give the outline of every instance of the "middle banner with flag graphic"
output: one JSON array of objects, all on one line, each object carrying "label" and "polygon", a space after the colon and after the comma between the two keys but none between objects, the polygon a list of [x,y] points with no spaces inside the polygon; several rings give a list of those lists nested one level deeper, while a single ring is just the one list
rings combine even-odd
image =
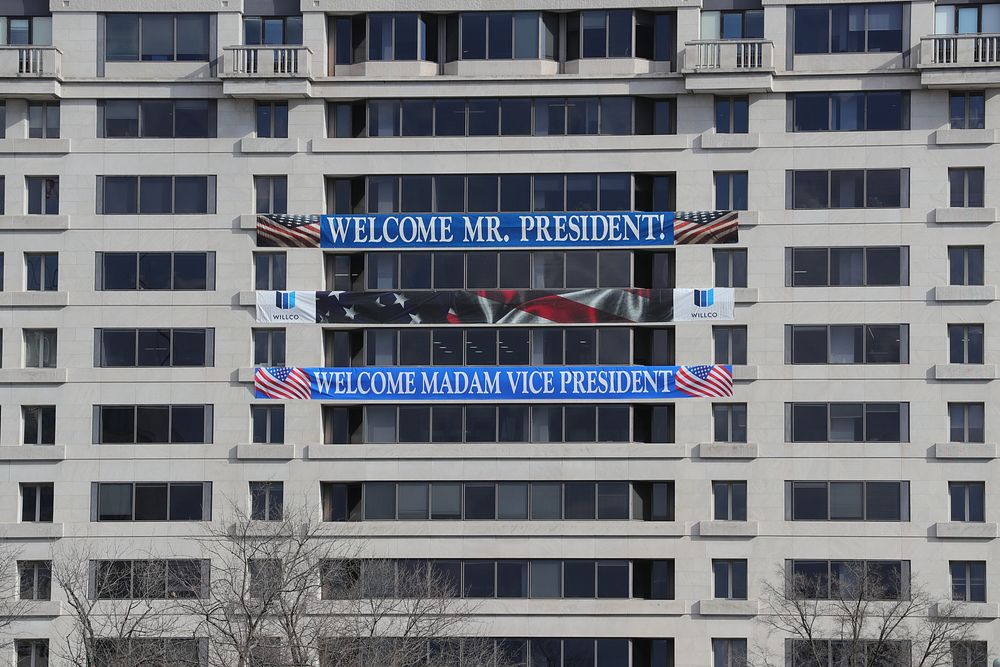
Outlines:
[{"label": "middle banner with flag graphic", "polygon": [[256,296],[256,321],[262,323],[435,325],[495,324],[512,325],[649,323],[708,320],[726,321],[734,319],[734,290],[730,288],[691,289],[596,288],[572,290],[503,290],[354,292],[332,291],[257,291]]},{"label": "middle banner with flag graphic", "polygon": [[698,365],[690,366],[449,367],[335,368],[258,368],[255,372],[256,398],[286,400],[405,401],[561,401],[574,400],[597,401],[639,401],[690,398],[727,398],[733,395],[732,367],[727,365]]}]

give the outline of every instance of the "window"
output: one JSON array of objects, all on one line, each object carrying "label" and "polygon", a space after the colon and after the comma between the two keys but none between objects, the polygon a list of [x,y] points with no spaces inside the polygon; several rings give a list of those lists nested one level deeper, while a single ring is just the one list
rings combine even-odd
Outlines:
[{"label": "window", "polygon": [[909,129],[909,91],[866,91],[829,93],[825,92],[798,93],[790,95],[790,129],[795,132],[830,131],[876,131]]},{"label": "window", "polygon": [[985,93],[981,91],[976,92],[958,91],[952,91],[949,96],[950,125],[952,129],[983,129],[985,125]]},{"label": "window", "polygon": [[255,289],[260,290],[286,290],[286,253],[254,253]]},{"label": "window", "polygon": [[818,5],[806,7],[796,7],[794,13],[794,53],[801,54],[902,52],[902,4],[853,4],[849,5]]},{"label": "window", "polygon": [[217,106],[215,100],[199,99],[117,99],[98,101],[98,128],[99,136],[107,138],[214,138],[217,133]]},{"label": "window", "polygon": [[721,443],[747,443],[747,413],[746,404],[714,404],[713,409],[714,441]]},{"label": "window", "polygon": [[701,29],[700,40],[763,39],[764,13],[762,9],[754,9],[750,10],[716,11],[701,11]]},{"label": "window", "polygon": [[283,405],[252,405],[251,409],[252,417],[252,431],[253,443],[260,444],[284,444],[284,429],[285,417]]},{"label": "window", "polygon": [[19,593],[20,600],[51,600],[51,582],[52,576],[51,561],[18,561]]},{"label": "window", "polygon": [[47,46],[52,44],[52,15],[29,16],[14,16],[0,16],[0,44],[15,46],[24,46],[28,45]]},{"label": "window", "polygon": [[908,325],[786,325],[786,362],[794,364],[896,364],[908,362]]},{"label": "window", "polygon": [[836,248],[812,247],[786,249],[786,285],[795,287],[818,286],[908,286],[908,247],[881,246],[877,247],[858,247]]},{"label": "window", "polygon": [[253,329],[253,365],[258,366],[264,366],[273,367],[285,365],[285,346],[286,335],[284,329]]},{"label": "window", "polygon": [[45,406],[31,405],[33,406],[22,406],[23,434],[23,445],[50,445],[55,443],[56,407],[51,405]]},{"label": "window", "polygon": [[748,172],[714,172],[715,192],[715,210],[748,210]]},{"label": "window", "polygon": [[31,291],[56,291],[58,287],[58,253],[25,253],[26,279],[26,290]]},{"label": "window", "polygon": [[985,602],[987,598],[986,593],[986,561],[949,561],[952,585],[952,600],[968,602]]},{"label": "window", "polygon": [[105,44],[105,58],[107,62],[122,61],[208,61],[211,57],[209,52],[211,23],[209,14],[186,13],[181,14],[153,13],[132,14],[126,13],[104,14],[106,39]]},{"label": "window", "polygon": [[715,113],[715,130],[717,134],[748,133],[749,117],[749,98],[745,96],[725,97],[716,96],[714,101]]},{"label": "window", "polygon": [[712,483],[713,501],[713,519],[719,521],[747,521],[747,481],[716,481]]},{"label": "window", "polygon": [[910,561],[816,560],[786,561],[786,571],[790,578],[791,595],[796,599],[825,600],[831,599],[853,601],[858,599],[871,600],[894,600],[909,599],[910,589]]},{"label": "window", "polygon": [[730,638],[721,639],[713,638],[712,641],[713,667],[747,667],[747,640]]},{"label": "window", "polygon": [[216,187],[216,176],[99,176],[97,186],[97,214],[102,215],[182,215],[215,213]]},{"label": "window", "polygon": [[566,59],[634,57],[633,46],[633,12],[629,10],[594,10],[568,14],[566,31],[567,37]]},{"label": "window", "polygon": [[49,645],[47,639],[19,639],[15,641],[16,667],[48,667],[49,661]]},{"label": "window", "polygon": [[211,482],[138,482],[134,483],[94,482],[92,486],[92,521],[211,521]]},{"label": "window", "polygon": [[949,442],[981,443],[985,441],[984,427],[985,407],[983,403],[948,403],[949,421]]},{"label": "window", "polygon": [[194,252],[121,253],[97,252],[97,285],[99,290],[207,290],[215,288],[215,254]]},{"label": "window", "polygon": [[214,363],[214,329],[95,329],[95,367],[211,367]]},{"label": "window", "polygon": [[260,138],[288,138],[288,101],[276,101],[274,102],[256,102],[256,135]]},{"label": "window", "polygon": [[282,562],[278,559],[265,559],[255,558],[248,561],[249,581],[248,592],[251,599],[271,598],[280,592],[282,588]]},{"label": "window", "polygon": [[985,522],[985,482],[949,482],[950,511],[950,520],[958,522]]},{"label": "window", "polygon": [[796,481],[786,483],[786,499],[790,500],[790,507],[786,506],[786,520],[855,521],[909,521],[909,482],[903,481]]},{"label": "window", "polygon": [[[371,13],[367,15],[368,31],[367,35],[368,49],[368,61],[407,61],[424,60],[437,61],[437,35],[438,15],[426,15],[414,13]],[[355,53],[355,60],[361,62],[362,58]]]},{"label": "window", "polygon": [[58,102],[28,102],[29,138],[60,138],[60,106]]},{"label": "window", "polygon": [[984,207],[984,188],[985,172],[984,168],[976,168],[949,168],[948,173],[950,193],[949,206],[954,207]]},{"label": "window", "polygon": [[90,563],[94,599],[186,599],[204,597],[207,592],[209,562],[195,559],[162,559],[158,560],[95,560]]},{"label": "window", "polygon": [[54,485],[50,483],[21,483],[21,522],[53,522],[53,515]]},{"label": "window", "polygon": [[909,206],[909,169],[810,170],[786,171],[790,195],[787,208],[796,209],[879,208],[905,208]]},{"label": "window", "polygon": [[949,285],[984,285],[984,246],[949,246],[948,250],[949,266]]},{"label": "window", "polygon": [[747,265],[748,255],[746,249],[713,249],[715,287],[747,288]]},{"label": "window", "polygon": [[287,214],[287,176],[253,176],[256,206],[254,211],[258,214]]},{"label": "window", "polygon": [[747,561],[743,559],[729,560],[713,559],[712,563],[714,583],[714,599],[747,599],[748,594],[747,587]]},{"label": "window", "polygon": [[991,33],[1000,30],[1000,9],[992,4],[973,5],[945,4],[937,4],[935,8],[935,34],[941,35],[948,34],[962,34]]},{"label": "window", "polygon": [[303,19],[301,15],[293,16],[243,16],[244,40],[244,45],[301,45],[303,37]]},{"label": "window", "polygon": [[25,352],[24,360],[25,368],[55,368],[57,364],[56,354],[57,346],[57,331],[53,329],[23,329]]},{"label": "window", "polygon": [[712,332],[715,352],[715,363],[720,364],[745,365],[747,361],[747,328],[743,326],[713,326]]},{"label": "window", "polygon": [[95,405],[95,443],[100,444],[143,444],[147,443],[170,444],[207,444],[212,442],[212,426],[213,410],[211,405]]},{"label": "window", "polygon": [[[0,175],[0,215],[3,215],[5,212],[5,177]],[[0,113],[0,122],[4,122],[4,115]]]},{"label": "window", "polygon": [[251,520],[277,521],[283,519],[283,482],[250,482]]},{"label": "window", "polygon": [[949,352],[949,363],[956,364],[984,364],[984,328],[982,324],[948,324]]},{"label": "window", "polygon": [[59,178],[43,176],[25,176],[27,191],[27,214],[32,215],[59,215]]},{"label": "window", "polygon": [[950,647],[953,667],[987,667],[988,663],[988,647],[986,641],[980,641],[965,640],[961,641],[950,641]]},{"label": "window", "polygon": [[332,522],[386,520],[628,520],[658,521],[672,520],[673,491],[671,482],[504,482],[382,482],[322,483],[323,520]]},{"label": "window", "polygon": [[448,61],[463,60],[558,59],[559,20],[557,15],[548,13],[520,12],[468,12],[448,17],[446,53]]},{"label": "window", "polygon": [[908,442],[909,403],[786,403],[786,442]]}]

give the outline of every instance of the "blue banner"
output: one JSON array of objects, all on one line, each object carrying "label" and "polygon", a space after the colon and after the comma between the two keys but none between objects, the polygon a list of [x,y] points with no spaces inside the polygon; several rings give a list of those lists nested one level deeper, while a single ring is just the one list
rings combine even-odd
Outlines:
[{"label": "blue banner", "polygon": [[727,365],[701,365],[697,366],[592,366],[550,367],[404,367],[382,368],[257,368],[255,375],[256,397],[286,400],[404,401],[573,401],[618,401],[675,399],[696,397],[725,398],[733,395],[732,368]]}]

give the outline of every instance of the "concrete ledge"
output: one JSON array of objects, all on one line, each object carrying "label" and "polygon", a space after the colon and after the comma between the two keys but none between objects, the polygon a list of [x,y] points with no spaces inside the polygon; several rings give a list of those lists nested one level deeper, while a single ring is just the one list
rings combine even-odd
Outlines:
[{"label": "concrete ledge", "polygon": [[933,212],[934,222],[941,224],[984,223],[994,223],[997,219],[997,209],[993,207],[961,207],[957,208],[936,208]]},{"label": "concrete ledge", "polygon": [[63,307],[68,304],[68,292],[58,291],[5,291],[0,293],[0,307],[50,307],[54,308]]},{"label": "concrete ledge", "polygon": [[936,443],[933,448],[933,457],[939,459],[981,459],[985,460],[997,458],[997,445],[994,443]]},{"label": "concrete ledge", "polygon": [[973,539],[977,540],[990,539],[994,539],[998,536],[997,523],[975,522],[939,522],[934,525],[934,533],[936,538],[943,539]]},{"label": "concrete ledge", "polygon": [[758,367],[755,365],[733,365],[733,377],[735,382],[750,382],[758,379]]},{"label": "concrete ledge", "polygon": [[933,604],[933,615],[941,617],[993,619],[1000,615],[1000,606],[996,603],[952,601],[941,601]]},{"label": "concrete ledge", "polygon": [[240,444],[235,447],[235,458],[239,460],[290,460],[296,458],[296,449],[295,445],[289,444]]},{"label": "concrete ledge", "polygon": [[256,291],[240,291],[238,294],[238,302],[240,306],[256,306]]},{"label": "concrete ledge", "polygon": [[935,379],[939,380],[962,381],[987,381],[996,379],[997,375],[997,369],[995,364],[936,364],[933,369]]},{"label": "concrete ledge", "polygon": [[[663,538],[683,539],[686,535],[684,522],[671,522],[624,520],[617,521],[597,520],[561,520],[556,528],[552,520],[513,520],[436,521],[428,520],[392,521],[324,522],[318,526],[317,536],[339,539],[360,539],[368,543],[385,538],[396,540],[407,538],[419,538],[409,549],[409,557],[418,557],[416,553],[434,550],[435,546],[423,538],[500,538],[488,547],[491,558],[525,558],[525,538],[581,538],[601,545],[597,551],[589,547],[584,547],[590,558],[622,558],[622,543],[613,540],[636,538],[649,538],[650,553],[668,553],[671,545],[663,543]],[[583,552],[578,550],[565,552],[577,557]],[[487,553],[474,546],[475,553]],[[643,546],[638,546],[642,553],[647,553]]]},{"label": "concrete ledge", "polygon": [[934,134],[934,143],[937,145],[960,145],[983,144],[992,144],[997,142],[997,134],[995,129],[949,129],[937,130]]},{"label": "concrete ledge", "polygon": [[4,446],[0,447],[0,461],[60,461],[65,459],[65,446],[59,445],[23,445],[19,446]]},{"label": "concrete ledge", "polygon": [[63,612],[62,602],[57,600],[47,600],[45,601],[23,601],[18,604],[17,611],[17,615],[21,617],[39,618],[42,617],[53,617],[60,616]]},{"label": "concrete ledge", "polygon": [[381,460],[419,460],[424,461],[441,459],[568,460],[584,459],[623,460],[628,461],[682,459],[688,456],[687,446],[682,444],[566,443],[559,445],[552,445],[525,443],[434,443],[424,444],[407,443],[403,444],[310,444],[305,447],[304,458],[312,460],[364,461]]},{"label": "concrete ledge", "polygon": [[68,372],[66,368],[13,368],[9,369],[0,369],[0,385],[5,384],[62,384],[67,382]]},{"label": "concrete ledge", "polygon": [[253,383],[255,374],[256,368],[239,368],[237,371],[237,382],[242,383]]},{"label": "concrete ledge", "polygon": [[750,211],[740,211],[738,217],[738,227],[752,227],[761,224],[761,216],[759,210],[752,210]]},{"label": "concrete ledge", "polygon": [[268,138],[246,137],[240,140],[240,153],[297,153],[302,151],[302,143],[300,139],[296,137],[284,138]]},{"label": "concrete ledge", "polygon": [[758,288],[734,288],[734,299],[736,304],[753,304],[758,302],[759,294]]},{"label": "concrete ledge", "polygon": [[992,301],[997,299],[997,286],[993,285],[950,285],[946,286],[937,286],[934,290],[934,300],[947,302],[954,301]]},{"label": "concrete ledge", "polygon": [[51,540],[63,538],[64,533],[64,527],[62,523],[7,522],[9,523],[0,523],[0,538],[8,540]]},{"label": "concrete ledge", "polygon": [[750,150],[758,148],[760,144],[760,137],[759,133],[727,133],[705,132],[701,137],[701,148],[707,150],[727,149],[730,150]]},{"label": "concrete ledge", "polygon": [[7,138],[0,140],[0,153],[52,154],[65,154],[71,152],[71,140],[67,138]]},{"label": "concrete ledge", "polygon": [[697,532],[698,536],[706,538],[751,538],[757,536],[758,532],[758,523],[755,521],[723,521],[699,521],[697,524]]},{"label": "concrete ledge", "polygon": [[66,215],[2,215],[0,219],[0,231],[64,231],[70,229],[70,216]]},{"label": "concrete ledge", "polygon": [[246,214],[239,216],[239,228],[243,230],[256,230],[257,226],[257,216],[252,214]]},{"label": "concrete ledge", "polygon": [[757,600],[739,600],[717,599],[710,599],[708,600],[701,600],[696,603],[697,608],[693,612],[698,615],[705,616],[756,616],[759,612],[759,604]]},{"label": "concrete ledge", "polygon": [[758,453],[758,446],[754,443],[702,443],[697,446],[697,458],[704,459],[753,459],[757,457]]}]

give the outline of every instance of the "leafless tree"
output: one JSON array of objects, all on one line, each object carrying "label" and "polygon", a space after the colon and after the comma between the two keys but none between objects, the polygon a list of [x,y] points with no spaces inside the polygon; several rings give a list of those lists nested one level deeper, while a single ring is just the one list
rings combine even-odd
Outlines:
[{"label": "leafless tree", "polygon": [[11,627],[24,612],[26,607],[30,602],[21,598],[20,583],[20,574],[18,570],[18,560],[21,552],[16,546],[7,542],[0,535],[0,647],[9,646],[13,640],[10,631]]},{"label": "leafless tree", "polygon": [[[773,579],[763,582],[762,609],[758,621],[765,625],[769,636],[783,639],[782,656],[774,656],[766,646],[758,647],[747,663],[769,667],[786,664],[784,650],[790,651],[791,664],[806,666],[840,664],[856,667],[882,667],[886,665],[905,665],[909,667],[943,667],[952,664],[953,643],[974,641],[977,618],[969,616],[958,603],[937,601],[914,576],[904,576],[900,569],[870,561],[839,561],[832,571],[810,575],[788,572],[780,568]],[[977,651],[979,644],[969,644]]]},{"label": "leafless tree", "polygon": [[53,583],[61,590],[73,621],[72,628],[56,651],[66,663],[80,667],[138,667],[151,664],[163,664],[168,655],[174,664],[197,664],[197,647],[193,641],[179,636],[183,631],[179,616],[170,609],[171,602],[166,600],[169,589],[182,596],[195,593],[173,580],[168,586],[168,579],[176,579],[167,564],[177,562],[160,559],[129,559],[88,551],[75,547],[66,547],[54,554],[52,566]]},{"label": "leafless tree", "polygon": [[432,666],[456,665],[461,650],[463,667],[493,666],[493,640],[467,634],[475,629],[469,605],[451,595],[425,566],[423,576],[398,576],[395,560],[360,559],[361,545],[355,540],[333,534],[304,509],[285,507],[280,521],[256,521],[231,502],[227,517],[218,523],[207,525],[203,539],[205,556],[212,558],[210,594],[181,601],[185,611],[198,619],[197,635],[208,638],[210,666],[215,667],[303,667],[365,664],[390,667],[414,664],[416,654],[432,652]]}]

